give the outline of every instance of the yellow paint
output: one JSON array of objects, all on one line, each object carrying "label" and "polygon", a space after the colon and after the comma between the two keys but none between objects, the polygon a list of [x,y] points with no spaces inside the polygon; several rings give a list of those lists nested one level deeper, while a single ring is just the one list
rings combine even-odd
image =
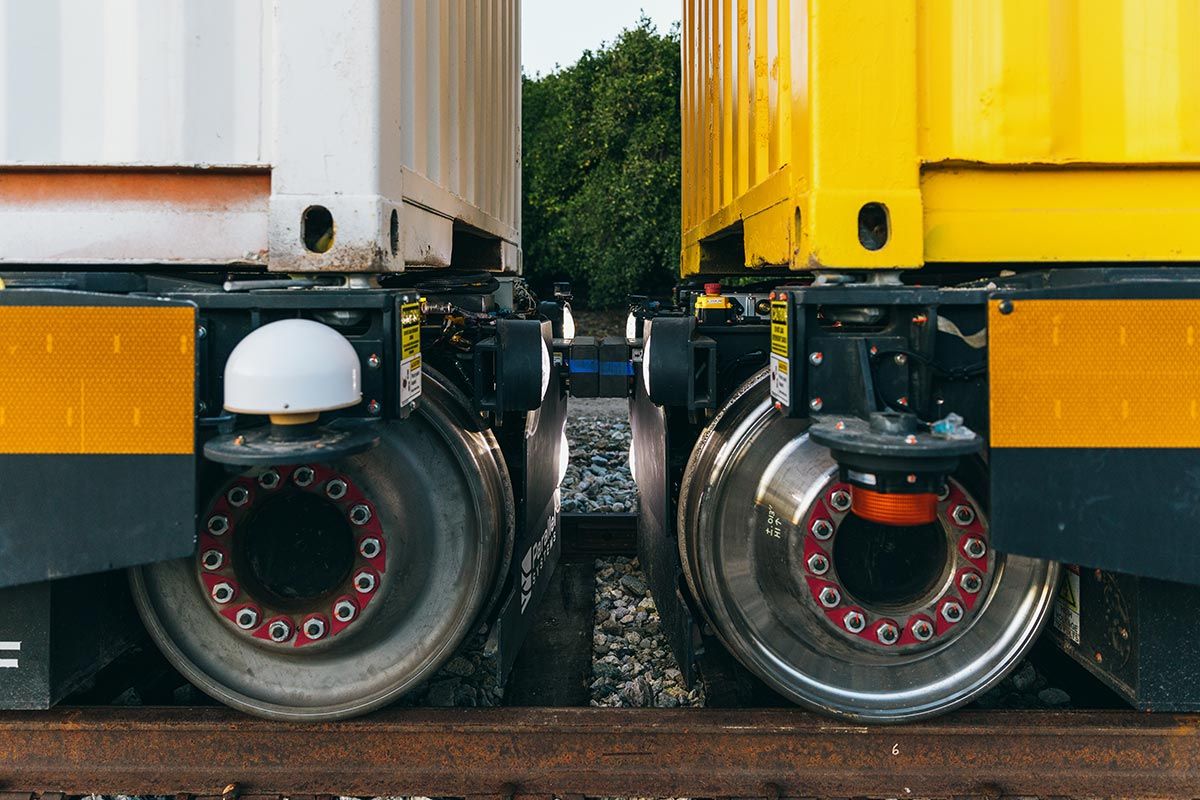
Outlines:
[{"label": "yellow paint", "polygon": [[1200,447],[1200,421],[1197,417],[1197,400],[1200,396],[1200,364],[1190,344],[1195,326],[1200,323],[1200,300],[1015,300],[1011,314],[1000,314],[997,301],[989,307],[989,359],[992,447],[1017,448],[1184,448]]},{"label": "yellow paint", "polygon": [[[48,307],[0,306],[0,376],[4,405],[0,409],[0,454],[192,454],[194,447],[194,339],[195,311],[189,307]],[[176,343],[187,342],[182,352]]]},{"label": "yellow paint", "polygon": [[[683,274],[781,265],[792,269],[916,267],[928,262],[1043,261],[1200,261],[1200,95],[1200,2],[1184,0],[685,0],[683,26]],[[867,251],[858,240],[857,213],[866,202],[882,202],[888,209],[891,240],[879,251]],[[741,234],[742,259],[729,261],[727,236]]]}]

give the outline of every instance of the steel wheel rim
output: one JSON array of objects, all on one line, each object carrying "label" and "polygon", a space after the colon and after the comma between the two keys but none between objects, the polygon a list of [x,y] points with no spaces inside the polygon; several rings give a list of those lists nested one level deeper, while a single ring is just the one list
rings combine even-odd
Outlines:
[{"label": "steel wheel rim", "polygon": [[272,642],[251,641],[215,611],[192,558],[144,566],[129,571],[134,599],[148,631],[173,665],[196,686],[225,704],[268,718],[296,720],[338,719],[361,714],[392,701],[433,673],[470,633],[500,587],[500,578],[511,555],[515,513],[509,479],[495,438],[489,431],[473,430],[464,401],[427,371],[421,411],[403,423],[387,425],[380,447],[338,463],[335,470],[371,496],[372,506],[389,538],[377,596],[363,614],[361,627],[307,647],[281,647]]},{"label": "steel wheel rim", "polygon": [[[898,722],[930,716],[965,703],[1002,679],[1036,638],[1052,605],[1059,565],[1018,556],[993,555],[991,582],[978,601],[975,613],[946,636],[928,646],[874,652],[851,646],[807,607],[807,582],[797,576],[787,588],[762,578],[770,569],[779,574],[774,558],[786,559],[804,539],[800,526],[836,468],[826,450],[808,441],[805,422],[784,419],[772,409],[763,372],[746,383],[704,431],[685,472],[679,510],[680,549],[685,576],[707,619],[727,647],[748,668],[786,697],[819,711],[870,721]],[[792,495],[789,507],[780,509],[782,544],[771,549],[762,545],[762,509],[781,502],[780,492]]]}]

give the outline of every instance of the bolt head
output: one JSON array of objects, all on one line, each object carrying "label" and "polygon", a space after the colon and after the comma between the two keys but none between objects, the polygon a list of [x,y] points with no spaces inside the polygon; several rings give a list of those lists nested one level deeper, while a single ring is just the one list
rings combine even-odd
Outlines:
[{"label": "bolt head", "polygon": [[818,553],[814,553],[808,559],[806,563],[810,571],[816,575],[823,575],[829,570],[829,563],[828,559],[825,555]]},{"label": "bolt head", "polygon": [[381,404],[376,400],[373,399],[368,402],[367,409],[368,413],[373,416],[378,416],[381,412]]},{"label": "bolt head", "polygon": [[234,507],[239,507],[243,506],[249,501],[250,495],[248,490],[242,486],[234,486],[228,490],[226,497],[227,501]]},{"label": "bolt head", "polygon": [[344,497],[348,489],[347,485],[343,480],[335,478],[327,482],[325,486],[325,491],[329,499],[338,500]]},{"label": "bolt head", "polygon": [[955,623],[961,620],[963,615],[963,608],[957,601],[951,601],[944,604],[941,609],[941,614],[944,620],[949,623]]},{"label": "bolt head", "polygon": [[823,353],[818,351],[810,353],[809,360],[812,365],[817,366],[821,365],[823,362]]},{"label": "bolt head", "polygon": [[310,617],[303,622],[302,630],[307,638],[314,640],[320,639],[326,634],[326,624],[323,618],[317,617]]},{"label": "bolt head", "polygon": [[257,626],[259,621],[259,613],[255,609],[247,607],[238,611],[235,616],[235,622],[238,627],[243,630],[250,630]]},{"label": "bolt head", "polygon": [[215,536],[220,536],[227,532],[229,528],[229,521],[227,517],[218,514],[210,517],[207,522],[206,527],[209,533]]},{"label": "bolt head", "polygon": [[876,629],[876,633],[879,641],[886,645],[894,644],[899,639],[899,632],[896,626],[886,622],[879,625]]},{"label": "bolt head", "polygon": [[895,364],[902,366],[907,363],[907,357],[904,353],[899,353],[894,356],[894,360]]},{"label": "bolt head", "polygon": [[220,550],[214,549],[205,550],[201,557],[201,564],[206,570],[213,571],[220,569],[224,562],[224,555]]},{"label": "bolt head", "polygon": [[820,411],[823,406],[823,400],[819,397],[815,397],[810,400],[809,405],[810,409],[814,411]]},{"label": "bolt head", "polygon": [[357,606],[349,600],[340,600],[334,605],[333,612],[334,617],[339,621],[345,623],[354,619],[358,611]]},{"label": "bolt head", "polygon": [[846,612],[842,619],[843,625],[849,632],[857,634],[861,632],[865,627],[865,618],[862,613],[854,610],[851,610]]},{"label": "bolt head", "polygon": [[978,559],[982,558],[986,555],[987,549],[986,545],[983,540],[976,537],[969,537],[963,544],[963,550],[966,555],[973,559]]},{"label": "bolt head", "polygon": [[833,492],[830,496],[830,504],[837,512],[844,512],[849,510],[852,503],[852,499],[850,493],[844,490],[840,489]]},{"label": "bolt head", "polygon": [[959,579],[959,585],[962,590],[970,594],[976,594],[982,589],[983,581],[980,575],[974,572],[964,572]]},{"label": "bolt head", "polygon": [[912,434],[908,434],[905,438],[905,443],[910,445],[914,445],[918,443],[917,435]]},{"label": "bolt head", "polygon": [[221,582],[214,585],[211,590],[210,595],[215,602],[222,605],[226,604],[232,600],[236,595],[236,591],[232,584],[225,582]]},{"label": "bolt head", "polygon": [[349,513],[349,519],[355,525],[360,526],[365,525],[372,519],[372,513],[370,508],[364,504],[356,504],[351,509]]},{"label": "bolt head", "polygon": [[937,495],[939,501],[943,501],[947,500],[950,494],[950,487],[949,483],[943,483],[939,489]]},{"label": "bolt head", "polygon": [[831,586],[826,586],[820,590],[818,597],[820,604],[826,608],[833,608],[840,604],[841,600],[840,592],[835,588]]},{"label": "bolt head", "polygon": [[921,642],[925,642],[931,639],[934,633],[933,625],[928,621],[923,619],[919,619],[912,624],[910,629],[914,638]]},{"label": "bolt head", "polygon": [[379,539],[374,537],[366,537],[359,544],[359,552],[362,557],[370,559],[379,555],[381,551],[381,543]]},{"label": "bolt head", "polygon": [[276,620],[269,625],[268,630],[268,635],[271,640],[278,643],[284,642],[291,638],[292,632],[291,625],[287,622],[283,620]]},{"label": "bolt head", "polygon": [[381,357],[375,353],[371,353],[367,360],[368,367],[371,369],[378,369],[382,364]]},{"label": "bolt head", "polygon": [[364,594],[370,593],[376,588],[377,582],[375,575],[370,572],[364,570],[355,575],[353,582],[354,587],[359,593]]},{"label": "bolt head", "polygon": [[292,474],[292,479],[295,484],[300,487],[306,487],[310,485],[315,478],[315,472],[309,467],[303,466],[296,469]]},{"label": "bolt head", "polygon": [[278,472],[274,470],[269,470],[262,473],[258,478],[259,485],[265,489],[272,490],[278,487],[280,480],[280,476]]},{"label": "bolt head", "polygon": [[811,531],[815,538],[822,541],[827,540],[831,537],[834,532],[834,528],[831,522],[825,519],[818,519],[812,523]]},{"label": "bolt head", "polygon": [[951,514],[954,521],[961,526],[970,525],[975,519],[975,511],[969,506],[962,504],[955,506]]}]

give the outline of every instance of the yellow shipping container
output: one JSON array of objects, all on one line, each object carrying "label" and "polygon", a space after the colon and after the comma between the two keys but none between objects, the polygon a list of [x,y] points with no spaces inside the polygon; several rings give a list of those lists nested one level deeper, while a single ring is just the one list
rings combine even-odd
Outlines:
[{"label": "yellow shipping container", "polygon": [[914,268],[929,263],[1030,262],[1200,262],[1200,0],[685,0],[683,27],[683,275],[783,266],[793,269]]}]

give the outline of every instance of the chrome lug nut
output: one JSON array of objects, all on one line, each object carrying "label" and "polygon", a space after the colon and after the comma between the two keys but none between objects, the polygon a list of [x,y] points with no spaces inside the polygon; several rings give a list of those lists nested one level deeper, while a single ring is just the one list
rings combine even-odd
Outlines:
[{"label": "chrome lug nut", "polygon": [[302,630],[305,636],[311,640],[317,640],[322,638],[326,632],[326,624],[324,620],[318,617],[313,617],[306,620],[302,626]]},{"label": "chrome lug nut", "polygon": [[961,620],[963,615],[963,608],[957,601],[952,601],[942,605],[941,614],[944,620],[949,623],[955,623]]},{"label": "chrome lug nut", "polygon": [[310,467],[303,466],[296,469],[292,475],[292,479],[295,484],[300,487],[306,487],[312,484],[315,477],[314,471]]},{"label": "chrome lug nut", "polygon": [[977,573],[973,572],[967,572],[962,574],[959,580],[959,585],[962,590],[970,594],[976,594],[981,590],[983,583],[981,576]]},{"label": "chrome lug nut", "polygon": [[886,622],[879,625],[876,630],[879,641],[886,645],[894,644],[899,639],[899,632],[896,626]]},{"label": "chrome lug nut", "polygon": [[863,631],[865,627],[865,619],[863,614],[857,611],[851,610],[846,612],[842,619],[843,625],[849,632],[857,634]]},{"label": "chrome lug nut", "polygon": [[229,521],[227,517],[218,514],[210,517],[207,522],[206,527],[208,532],[214,536],[222,536],[229,528]]},{"label": "chrome lug nut", "polygon": [[979,559],[985,557],[987,550],[986,545],[983,540],[976,537],[969,537],[963,544],[963,550],[968,557],[975,559]]},{"label": "chrome lug nut", "polygon": [[366,537],[359,544],[359,552],[362,557],[370,559],[379,555],[382,549],[380,540],[374,537]]},{"label": "chrome lug nut", "polygon": [[966,505],[956,505],[952,512],[952,518],[959,526],[966,526],[971,524],[975,519],[975,513],[973,509]]},{"label": "chrome lug nut", "polygon": [[280,480],[280,474],[274,470],[268,470],[258,477],[258,484],[265,489],[272,490],[278,487]]},{"label": "chrome lug nut", "polygon": [[831,586],[826,586],[820,590],[818,597],[820,604],[826,608],[834,608],[840,604],[841,600],[840,592],[835,588]]},{"label": "chrome lug nut", "polygon": [[814,553],[807,559],[807,565],[810,571],[816,575],[823,575],[828,571],[829,565],[828,558],[822,554],[818,553]]},{"label": "chrome lug nut", "polygon": [[204,552],[201,557],[201,564],[207,570],[214,571],[220,569],[224,561],[224,556],[221,551],[214,549],[209,549]]},{"label": "chrome lug nut", "polygon": [[912,634],[918,641],[925,642],[930,640],[934,633],[933,625],[928,621],[923,619],[919,619],[912,624],[910,629]]},{"label": "chrome lug nut", "polygon": [[259,619],[259,614],[254,608],[243,608],[236,613],[235,618],[235,622],[240,629],[245,630],[249,630],[257,626]]},{"label": "chrome lug nut", "polygon": [[834,532],[834,528],[831,522],[825,519],[817,519],[812,525],[811,529],[813,536],[822,541],[829,539]]},{"label": "chrome lug nut", "polygon": [[226,497],[227,501],[234,507],[240,507],[246,504],[250,497],[249,492],[245,487],[239,486],[234,486],[228,490]]},{"label": "chrome lug nut", "polygon": [[849,510],[852,503],[852,499],[850,493],[840,489],[833,492],[830,496],[830,504],[837,512],[844,512]]},{"label": "chrome lug nut", "polygon": [[268,635],[272,642],[283,643],[292,637],[292,630],[291,626],[287,621],[281,620],[276,620],[269,625],[268,630]]},{"label": "chrome lug nut", "polygon": [[346,495],[348,487],[344,481],[335,478],[327,482],[325,486],[326,495],[331,499],[338,500],[342,498]]},{"label": "chrome lug nut", "polygon": [[357,504],[351,508],[349,515],[350,521],[357,526],[361,526],[367,524],[370,520],[372,516],[371,509],[364,504]]},{"label": "chrome lug nut", "polygon": [[230,582],[221,582],[214,585],[210,593],[212,598],[216,603],[224,605],[231,601],[235,597],[236,591]]},{"label": "chrome lug nut", "polygon": [[361,571],[355,577],[353,583],[356,590],[360,593],[365,594],[371,592],[376,588],[377,582],[375,575],[366,571]]},{"label": "chrome lug nut", "polygon": [[339,601],[334,605],[333,614],[338,621],[345,623],[349,622],[354,619],[358,611],[357,607],[352,601],[343,599]]}]

